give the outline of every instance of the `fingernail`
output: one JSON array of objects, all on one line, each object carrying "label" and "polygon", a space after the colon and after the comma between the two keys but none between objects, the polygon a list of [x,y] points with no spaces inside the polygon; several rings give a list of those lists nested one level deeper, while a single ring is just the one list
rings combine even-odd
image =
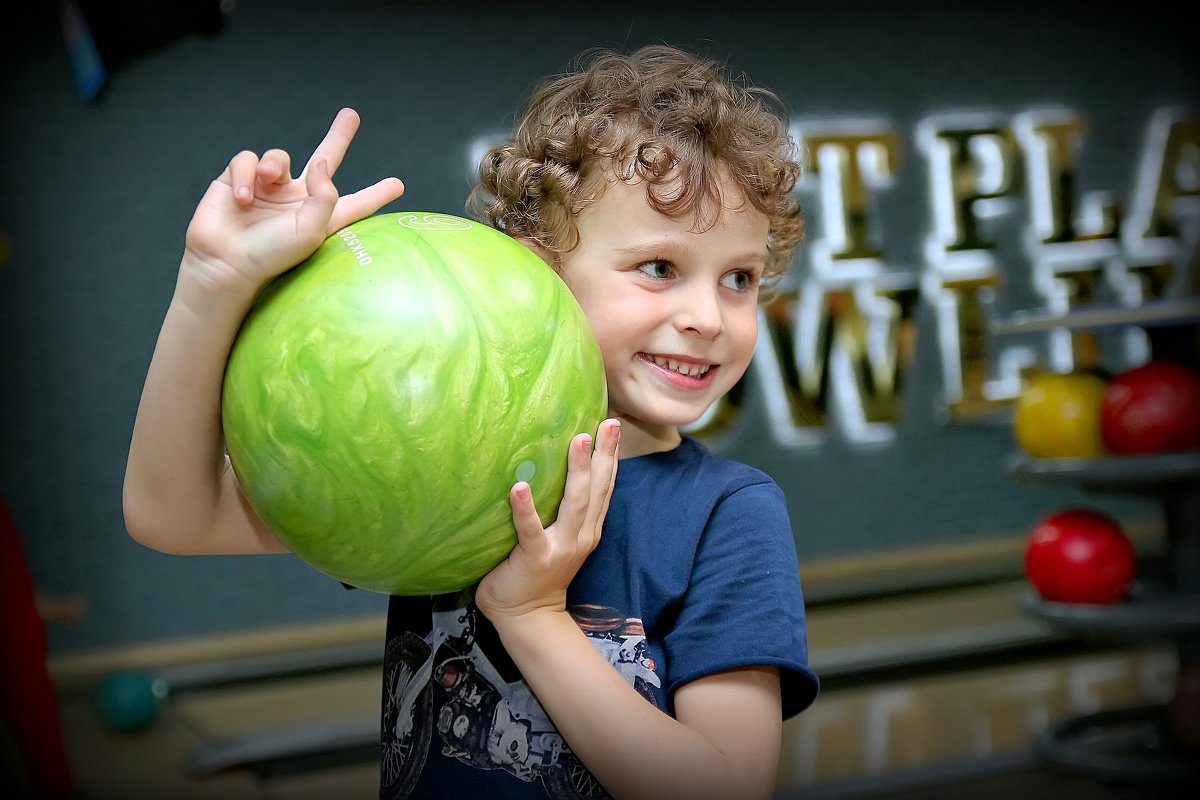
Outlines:
[{"label": "fingernail", "polygon": [[585,453],[590,451],[592,444],[592,439],[590,435],[586,434],[581,436],[581,442],[580,447]]},{"label": "fingernail", "polygon": [[240,198],[244,199],[250,197],[250,190],[247,186],[242,186],[237,188],[236,195]]},{"label": "fingernail", "polygon": [[620,437],[621,429],[621,423],[618,421],[614,421],[612,428],[612,434],[615,441],[619,441]]}]

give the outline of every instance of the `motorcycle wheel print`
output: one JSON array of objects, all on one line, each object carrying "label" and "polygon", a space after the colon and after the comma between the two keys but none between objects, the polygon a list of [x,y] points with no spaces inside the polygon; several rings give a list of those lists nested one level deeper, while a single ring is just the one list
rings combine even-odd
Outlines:
[{"label": "motorcycle wheel print", "polygon": [[561,800],[603,800],[611,797],[593,774],[570,752],[565,752],[559,755],[558,764],[549,772],[543,775],[542,779],[549,796]]},{"label": "motorcycle wheel print", "polygon": [[[388,800],[402,800],[409,795],[426,759],[432,735],[432,719],[430,708],[432,701],[432,686],[427,682],[421,687],[411,708],[402,708],[401,700],[412,678],[431,655],[430,647],[424,640],[409,632],[388,642],[387,662],[390,668],[384,682],[384,703],[381,742],[381,798]],[[395,735],[402,712],[411,718],[410,730],[402,738]]]},{"label": "motorcycle wheel print", "polygon": [[[569,750],[560,755],[556,766],[543,776],[543,782],[550,797],[566,800],[603,800],[612,798],[595,777]],[[635,678],[634,689],[653,705],[657,705],[653,690],[641,677]]]}]

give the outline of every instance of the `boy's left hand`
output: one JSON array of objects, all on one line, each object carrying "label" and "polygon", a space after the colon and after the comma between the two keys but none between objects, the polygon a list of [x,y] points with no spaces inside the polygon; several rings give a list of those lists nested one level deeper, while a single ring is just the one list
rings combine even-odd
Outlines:
[{"label": "boy's left hand", "polygon": [[508,557],[483,578],[476,591],[476,604],[495,625],[500,620],[514,619],[537,611],[565,611],[567,587],[598,542],[615,482],[617,468],[620,422],[609,418],[598,427],[594,452],[590,434],[579,434],[571,440],[568,458],[568,473],[557,520],[546,529],[541,525],[528,484],[521,482],[513,486],[509,496],[519,542]]}]

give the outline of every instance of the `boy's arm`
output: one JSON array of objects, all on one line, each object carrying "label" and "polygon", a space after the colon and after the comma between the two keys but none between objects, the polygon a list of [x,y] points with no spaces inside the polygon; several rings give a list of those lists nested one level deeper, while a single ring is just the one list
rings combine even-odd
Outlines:
[{"label": "boy's arm", "polygon": [[206,284],[184,257],[173,298],[166,314],[145,381],[132,436],[123,492],[124,517],[129,533],[142,544],[161,551],[181,554],[281,552],[285,549],[245,502],[224,450],[220,413],[220,398],[225,362],[239,327],[253,297],[252,291]]},{"label": "boy's arm", "polygon": [[123,492],[126,525],[133,538],[154,549],[176,553],[234,553],[281,552],[284,548],[248,505],[225,454],[221,425],[220,396],[226,362],[237,332],[256,295],[269,280],[308,257],[333,231],[373,213],[402,194],[403,184],[393,177],[341,198],[331,181],[360,123],[355,111],[342,109],[299,177],[292,179],[289,154],[276,149],[259,156],[247,151],[238,154],[204,195],[190,223],[175,290],[149,368],[133,430]]},{"label": "boy's arm", "polygon": [[675,692],[675,719],[643,699],[605,659],[566,612],[544,611],[518,619],[496,621],[495,625],[509,654],[568,744],[615,799],[681,797],[696,799],[749,800],[773,796],[782,734],[779,675],[775,668],[749,668],[719,673],[690,682]]},{"label": "boy's arm", "polygon": [[722,672],[690,682],[675,692],[676,719],[649,704],[605,659],[566,611],[566,587],[598,542],[616,476],[620,425],[609,419],[598,430],[593,454],[589,435],[578,435],[570,445],[567,484],[556,522],[543,530],[526,486],[518,482],[510,494],[519,543],[509,557],[483,579],[476,592],[476,603],[492,622],[510,656],[568,744],[614,798],[770,798],[775,784],[782,725],[779,673],[773,668],[749,668]]}]

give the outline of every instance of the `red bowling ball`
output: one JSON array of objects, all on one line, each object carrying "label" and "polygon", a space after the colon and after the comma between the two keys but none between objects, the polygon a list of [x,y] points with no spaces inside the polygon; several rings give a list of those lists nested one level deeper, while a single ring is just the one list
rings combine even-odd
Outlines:
[{"label": "red bowling ball", "polygon": [[1162,360],[1156,360],[1119,374],[1109,382],[1100,410],[1100,431],[1105,447],[1114,454],[1146,454],[1200,449],[1200,374],[1182,365]]},{"label": "red bowling ball", "polygon": [[1091,604],[1109,604],[1119,602],[1127,595],[1136,574],[1136,553],[1130,541],[1116,521],[1103,513],[1083,508],[1069,508],[1050,515],[1036,524],[1028,543],[1025,556],[1026,576],[1042,598],[1052,602]]}]

